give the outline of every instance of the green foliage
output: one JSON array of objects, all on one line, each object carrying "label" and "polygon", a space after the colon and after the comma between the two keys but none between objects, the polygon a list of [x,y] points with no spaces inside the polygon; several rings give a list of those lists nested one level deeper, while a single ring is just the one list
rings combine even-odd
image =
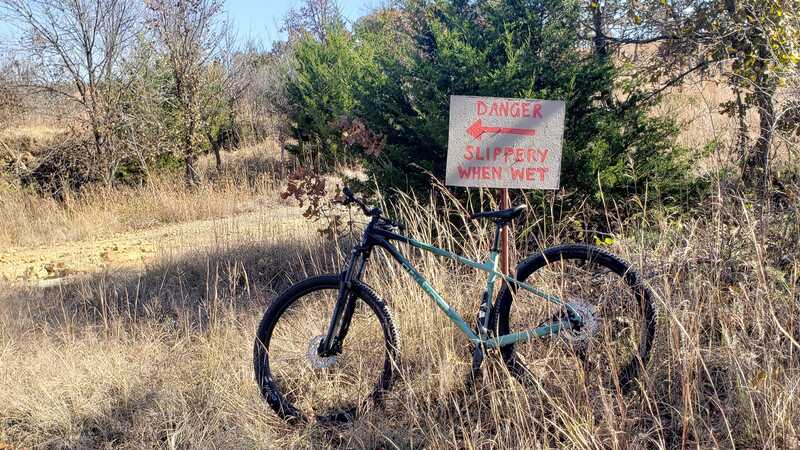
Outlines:
[{"label": "green foliage", "polygon": [[694,28],[689,32],[704,33],[717,38],[704,48],[705,56],[715,60],[732,60],[732,76],[750,92],[767,86],[785,83],[787,78],[796,72],[800,59],[800,0],[747,0],[736,2],[713,2],[699,9],[695,18]]},{"label": "green foliage", "polygon": [[220,64],[210,63],[203,72],[203,81],[197,94],[199,108],[188,113],[194,114],[197,125],[191,131],[188,126],[187,109],[181,104],[168,61],[156,52],[152,44],[145,39],[141,39],[131,60],[126,66],[125,78],[131,80],[129,88],[124,91],[119,101],[120,111],[126,119],[113,133],[120,145],[134,145],[136,150],[129,152],[139,157],[126,159],[118,170],[117,180],[127,182],[146,178],[147,168],[160,169],[171,169],[182,156],[182,144],[188,141],[193,142],[195,154],[209,153],[215,145],[219,148],[230,149],[236,146],[227,144],[235,141],[236,131],[232,99],[226,84],[228,75]]},{"label": "green foliage", "polygon": [[133,159],[123,159],[117,166],[114,175],[114,180],[117,182],[128,186],[141,185],[146,179],[147,172],[140,161]]},{"label": "green foliage", "polygon": [[297,43],[290,69],[293,75],[286,88],[292,106],[290,131],[297,140],[297,145],[289,145],[288,150],[302,159],[311,158],[328,162],[342,156],[341,134],[337,125],[338,121],[352,113],[356,107],[355,93],[363,73],[364,59],[357,45],[343,28],[331,29],[326,41],[322,43],[307,35]]},{"label": "green foliage", "polygon": [[[572,0],[469,2],[455,0],[432,2],[409,0],[401,11],[391,10],[374,14],[356,26],[352,34],[336,29],[326,43],[305,39],[297,43],[293,76],[288,83],[289,102],[297,107],[293,112],[296,152],[308,151],[325,159],[335,158],[343,151],[362,158],[371,175],[375,176],[383,188],[426,190],[430,183],[428,172],[443,179],[445,171],[449,98],[452,94],[566,100],[567,116],[561,177],[563,187],[576,190],[599,204],[602,194],[620,201],[635,193],[673,202],[684,200],[693,187],[690,152],[675,145],[676,125],[667,119],[652,117],[644,107],[616,100],[611,94],[621,77],[616,67],[586,51],[579,34],[580,4]],[[357,146],[347,146],[339,124],[341,117],[354,117],[363,121],[372,133],[383,138],[384,146],[377,156]]]}]

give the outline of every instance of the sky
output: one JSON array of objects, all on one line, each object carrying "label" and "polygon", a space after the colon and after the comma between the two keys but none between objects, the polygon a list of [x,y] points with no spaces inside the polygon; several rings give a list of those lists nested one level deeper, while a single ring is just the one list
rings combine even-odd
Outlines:
[{"label": "sky", "polygon": [[[252,39],[261,42],[267,50],[275,40],[285,39],[286,35],[279,31],[284,17],[289,9],[300,6],[302,0],[224,0],[225,9],[229,16],[232,26],[236,30],[240,40]],[[351,23],[375,8],[380,3],[376,0],[337,0],[345,18]]]},{"label": "sky", "polygon": [[[232,26],[241,42],[252,40],[262,43],[264,49],[271,49],[273,41],[287,38],[284,34],[279,31],[285,16],[290,8],[298,7],[303,0],[223,0],[224,7]],[[366,14],[381,4],[381,0],[337,0],[345,18],[351,23],[360,17]],[[13,39],[14,32],[9,25],[0,20],[0,40]],[[0,52],[3,47],[0,43]]]}]

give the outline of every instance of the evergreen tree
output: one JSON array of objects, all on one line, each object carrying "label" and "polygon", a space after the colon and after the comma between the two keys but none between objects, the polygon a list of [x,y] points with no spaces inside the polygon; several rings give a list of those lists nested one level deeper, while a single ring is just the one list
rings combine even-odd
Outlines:
[{"label": "evergreen tree", "polygon": [[[289,80],[289,93],[296,107],[294,111],[299,149],[314,143],[316,155],[324,159],[346,150],[348,155],[359,155],[383,188],[425,190],[430,184],[429,173],[444,179],[450,95],[470,95],[565,100],[567,108],[561,179],[564,187],[577,190],[599,203],[601,186],[606,197],[623,199],[646,191],[674,201],[684,198],[691,183],[691,161],[687,150],[675,145],[676,126],[668,120],[649,116],[646,106],[617,99],[609,94],[622,85],[620,71],[606,58],[598,58],[580,35],[581,5],[574,0],[437,1],[407,0],[402,9],[381,11],[361,21],[351,34],[341,29],[330,34],[328,43],[305,39],[296,49],[295,75]],[[340,139],[350,131],[339,126],[342,117],[360,119],[376,141],[381,140],[380,152]],[[636,90],[636,83],[629,83],[625,89]]]}]

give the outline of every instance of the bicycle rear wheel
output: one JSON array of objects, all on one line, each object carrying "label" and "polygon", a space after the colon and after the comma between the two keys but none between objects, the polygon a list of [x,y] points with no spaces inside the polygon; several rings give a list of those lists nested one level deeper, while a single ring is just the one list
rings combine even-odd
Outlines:
[{"label": "bicycle rear wheel", "polygon": [[340,354],[329,357],[320,357],[316,351],[327,330],[337,298],[339,285],[339,275],[327,275],[308,279],[292,286],[275,299],[264,315],[258,329],[254,347],[254,371],[261,393],[269,405],[279,416],[289,421],[316,419],[320,421],[348,422],[352,420],[371,406],[381,403],[383,393],[392,387],[393,361],[396,355],[397,339],[395,328],[385,304],[364,284],[354,281],[352,291],[357,301],[348,332]]},{"label": "bicycle rear wheel", "polygon": [[[501,348],[502,357],[512,373],[518,376],[530,374],[533,361],[538,361],[537,367],[552,371],[551,375],[560,376],[570,372],[559,365],[576,357],[598,385],[611,389],[619,388],[625,393],[631,388],[648,361],[655,332],[655,313],[650,290],[641,282],[640,277],[626,261],[602,249],[587,245],[573,244],[549,248],[523,261],[518,267],[517,279],[559,298],[576,309],[587,321],[581,329],[574,331],[565,331],[545,339],[509,345]],[[514,290],[505,285],[498,297],[491,324],[499,335],[522,331],[566,318],[566,308],[551,303],[522,288]]]}]

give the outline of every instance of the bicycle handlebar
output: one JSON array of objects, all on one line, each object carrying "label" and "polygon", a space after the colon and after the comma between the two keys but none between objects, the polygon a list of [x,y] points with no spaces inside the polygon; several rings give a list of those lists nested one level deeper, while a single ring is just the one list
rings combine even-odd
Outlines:
[{"label": "bicycle handlebar", "polygon": [[382,212],[379,208],[375,207],[370,208],[360,199],[355,195],[349,187],[346,186],[341,190],[346,199],[343,204],[347,205],[354,203],[359,206],[364,214],[369,217],[377,217],[384,223],[404,231],[405,226],[388,218],[381,217]]},{"label": "bicycle handlebar", "polygon": [[349,187],[345,186],[342,191],[347,199],[343,203],[346,205],[353,203],[357,204],[361,208],[363,213],[368,216],[380,215],[380,211],[378,208],[374,208],[370,209],[364,202],[355,196],[355,195]]}]

